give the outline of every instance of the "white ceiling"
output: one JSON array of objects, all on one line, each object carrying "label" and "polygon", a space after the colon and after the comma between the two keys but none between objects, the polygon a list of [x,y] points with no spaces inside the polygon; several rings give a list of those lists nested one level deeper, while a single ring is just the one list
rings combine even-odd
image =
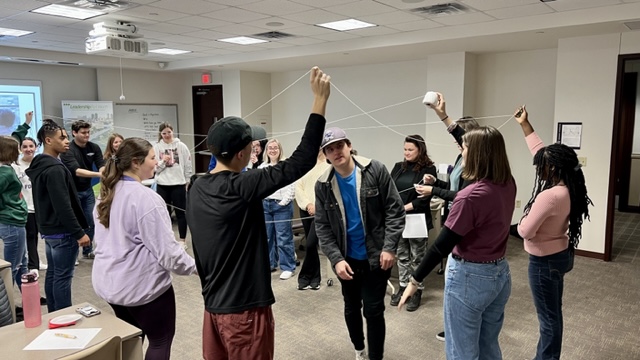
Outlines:
[{"label": "white ceiling", "polygon": [[[118,66],[112,58],[84,54],[84,42],[93,24],[100,21],[125,21],[135,24],[152,49],[165,47],[193,51],[187,54],[171,56],[152,54],[138,60],[122,61],[125,67],[147,67],[158,62],[168,63],[164,70],[237,69],[270,72],[305,69],[313,65],[328,67],[418,59],[434,53],[465,51],[473,53],[524,50],[556,47],[559,38],[629,31],[622,23],[640,19],[640,0],[558,0],[544,3],[538,0],[149,0],[134,0],[127,9],[82,21],[33,13],[28,11],[62,0],[0,0],[0,27],[34,31],[30,36],[0,39],[0,56],[27,57],[49,60],[80,62],[87,66]],[[244,35],[248,36],[269,31],[281,31],[295,36],[256,45],[236,45],[215,41],[222,38]],[[469,11],[455,15],[427,16],[410,11],[415,8],[444,3],[462,3]],[[377,24],[374,28],[340,32],[314,26],[319,23],[341,20],[353,18]],[[274,22],[283,24],[279,26],[266,25]]]}]

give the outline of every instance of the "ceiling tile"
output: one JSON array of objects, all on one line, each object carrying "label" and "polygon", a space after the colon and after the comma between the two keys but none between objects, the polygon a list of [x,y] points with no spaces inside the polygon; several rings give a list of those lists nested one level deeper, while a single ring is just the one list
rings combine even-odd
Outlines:
[{"label": "ceiling tile", "polygon": [[223,5],[233,6],[237,6],[258,2],[262,0],[260,0],[207,0],[205,1]]},{"label": "ceiling tile", "polygon": [[541,3],[537,3],[539,4],[534,4],[521,6],[511,7],[493,10],[485,11],[485,13],[496,18],[500,19],[504,19],[521,17],[532,16],[550,13],[554,12],[554,10],[547,6]]},{"label": "ceiling tile", "polygon": [[423,20],[404,23],[386,25],[388,27],[402,31],[412,31],[428,29],[439,27],[443,26],[443,25],[427,19],[423,19]]},{"label": "ceiling tile", "polygon": [[322,43],[327,42],[324,40],[307,37],[300,37],[296,38],[289,38],[280,40],[280,42],[295,45],[310,45]]},{"label": "ceiling tile", "polygon": [[10,17],[21,13],[21,11],[16,9],[11,9],[3,7],[0,7],[0,22],[5,19]]},{"label": "ceiling tile", "polygon": [[232,24],[232,22],[223,21],[223,20],[216,19],[200,16],[191,16],[169,21],[172,23],[182,25],[191,26],[203,29],[207,29],[219,26],[223,26]]},{"label": "ceiling tile", "polygon": [[160,22],[163,21],[169,21],[188,16],[186,13],[181,13],[174,11],[156,7],[150,6],[145,5],[126,10],[127,15]]},{"label": "ceiling tile", "polygon": [[183,36],[189,36],[213,41],[214,40],[222,38],[226,38],[234,35],[232,34],[224,33],[216,31],[205,30],[201,30],[195,32],[183,34]]},{"label": "ceiling tile", "polygon": [[202,39],[190,36],[178,35],[171,35],[163,38],[162,40],[169,42],[179,43],[184,44],[192,44],[197,43],[202,41]]},{"label": "ceiling tile", "polygon": [[256,20],[263,18],[270,17],[264,14],[260,14],[242,9],[238,8],[227,8],[225,9],[216,11],[208,13],[200,14],[203,16],[226,21],[231,19],[235,22],[240,23]]},{"label": "ceiling tile", "polygon": [[240,8],[258,13],[268,14],[274,16],[279,16],[287,14],[296,13],[311,10],[312,8],[308,6],[300,4],[285,0],[264,0],[259,2],[246,5],[237,6]]},{"label": "ceiling tile", "polygon": [[345,20],[345,16],[333,13],[320,9],[312,10],[294,14],[284,15],[281,17],[302,23],[305,24],[314,24],[330,22],[341,20]]},{"label": "ceiling tile", "polygon": [[429,19],[431,20],[445,25],[461,25],[492,21],[496,19],[483,13],[468,13],[470,14],[455,15],[437,16]]},{"label": "ceiling tile", "polygon": [[[282,18],[278,17],[271,17],[262,19],[243,23],[243,25],[247,25],[269,30],[274,31],[281,31],[282,29],[286,29],[303,26],[303,24],[287,19]],[[266,25],[269,23],[279,23],[284,24],[279,26],[272,26]]]},{"label": "ceiling tile", "polygon": [[328,41],[338,41],[352,39],[359,38],[361,37],[354,34],[350,34],[352,33],[333,31],[335,32],[327,34],[312,36],[315,38]]},{"label": "ceiling tile", "polygon": [[213,28],[212,30],[221,32],[240,36],[241,35],[250,35],[264,32],[265,29],[252,26],[241,24],[233,24],[225,26]]},{"label": "ceiling tile", "polygon": [[79,19],[74,19],[63,17],[34,13],[26,12],[22,13],[11,17],[11,20],[17,21],[21,21],[27,23],[33,23],[49,25],[59,26],[71,24],[79,22]]},{"label": "ceiling tile", "polygon": [[148,25],[142,25],[139,31],[143,34],[147,30],[167,33],[172,34],[177,34],[177,35],[186,33],[191,32],[198,31],[199,29],[195,27],[174,24],[163,22],[154,24]]},{"label": "ceiling tile", "polygon": [[293,28],[287,29],[287,33],[289,33],[298,36],[309,36],[325,34],[329,34],[334,32],[334,30],[329,29],[313,25],[304,25],[304,26]]},{"label": "ceiling tile", "polygon": [[360,36],[378,36],[392,34],[397,33],[400,31],[398,30],[382,26],[375,26],[377,27],[372,27],[361,29],[353,30],[349,32]]},{"label": "ceiling tile", "polygon": [[238,53],[235,51],[226,49],[222,49],[216,48],[217,49],[206,50],[202,52],[203,54],[214,55],[226,55]]},{"label": "ceiling tile", "polygon": [[568,11],[589,8],[604,6],[609,5],[620,4],[622,0],[564,0],[560,1],[556,1],[544,3],[557,11]]},{"label": "ceiling tile", "polygon": [[352,2],[347,4],[341,5],[336,6],[324,7],[327,11],[332,12],[343,15],[349,17],[357,18],[363,16],[391,12],[397,9],[395,9],[386,5],[371,1],[366,1],[362,0],[364,1]]},{"label": "ceiling tile", "polygon": [[5,8],[17,10],[22,10],[27,11],[42,7],[49,4],[40,1],[32,0],[0,0],[0,8]]},{"label": "ceiling tile", "polygon": [[367,22],[372,23],[379,25],[385,25],[401,23],[414,21],[418,21],[425,18],[407,12],[401,11],[396,11],[388,13],[374,15],[362,16],[357,19]]},{"label": "ceiling tile", "polygon": [[276,41],[272,41],[268,43],[261,44],[261,48],[262,47],[269,49],[272,49],[290,47],[294,46],[294,45],[286,43],[282,43],[282,42],[278,40]]},{"label": "ceiling tile", "polygon": [[447,1],[441,0],[426,0],[420,1],[420,0],[408,2],[401,0],[377,0],[375,1],[392,7],[398,9],[411,9],[439,4]]},{"label": "ceiling tile", "polygon": [[201,0],[182,0],[178,1],[172,0],[163,0],[152,3],[152,6],[182,13],[186,13],[195,15],[219,10],[227,8],[227,6]]},{"label": "ceiling tile", "polygon": [[541,4],[540,0],[461,0],[460,2],[471,7],[481,11],[500,9],[524,5],[537,4]]},{"label": "ceiling tile", "polygon": [[324,0],[320,1],[316,0],[290,0],[292,1],[296,3],[297,3],[314,7],[320,7],[324,8],[330,6],[338,5],[342,5],[347,3],[359,1],[360,0]]}]

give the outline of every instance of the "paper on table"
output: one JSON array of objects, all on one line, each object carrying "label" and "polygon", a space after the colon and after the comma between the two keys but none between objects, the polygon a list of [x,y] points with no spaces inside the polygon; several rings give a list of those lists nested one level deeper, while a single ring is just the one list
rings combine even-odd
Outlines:
[{"label": "paper on table", "polygon": [[406,214],[405,221],[405,228],[402,234],[403,238],[428,238],[428,233],[426,221],[424,214]]},{"label": "paper on table", "polygon": [[[84,349],[91,340],[97,335],[101,328],[71,329],[66,329],[58,328],[60,329],[46,330],[23,349],[24,350],[49,350],[72,349]],[[54,334],[62,334],[77,337],[75,338],[70,338],[58,336]]]}]

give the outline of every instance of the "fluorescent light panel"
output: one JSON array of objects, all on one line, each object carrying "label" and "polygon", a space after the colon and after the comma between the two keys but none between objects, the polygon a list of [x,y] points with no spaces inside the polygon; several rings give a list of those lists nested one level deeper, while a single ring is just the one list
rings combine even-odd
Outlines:
[{"label": "fluorescent light panel", "polygon": [[260,39],[249,37],[244,36],[240,36],[240,37],[227,38],[223,39],[219,39],[216,41],[231,43],[242,45],[249,45],[268,42],[268,41]]},{"label": "fluorescent light panel", "polygon": [[149,50],[149,52],[167,55],[178,55],[182,54],[191,53],[192,51],[174,49],[164,48],[160,48],[162,49]]},{"label": "fluorescent light panel", "polygon": [[102,15],[107,13],[102,11],[92,9],[80,8],[69,6],[52,4],[32,10],[30,12],[43,14],[48,15],[58,16],[77,19],[83,20]]},{"label": "fluorescent light panel", "polygon": [[365,22],[355,19],[348,19],[344,20],[326,23],[320,24],[315,24],[318,26],[327,28],[339,31],[346,31],[365,28],[378,26],[378,25]]},{"label": "fluorescent light panel", "polygon": [[35,32],[29,31],[20,30],[5,28],[1,28],[0,26],[0,35],[11,36],[18,37],[34,33]]}]

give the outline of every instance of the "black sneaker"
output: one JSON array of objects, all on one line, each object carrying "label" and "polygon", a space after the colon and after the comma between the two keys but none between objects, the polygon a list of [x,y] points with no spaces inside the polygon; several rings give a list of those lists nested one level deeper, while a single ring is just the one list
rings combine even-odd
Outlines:
[{"label": "black sneaker", "polygon": [[313,290],[319,290],[320,288],[320,283],[318,282],[312,282],[310,285],[310,289]]},{"label": "black sneaker", "polygon": [[311,289],[311,285],[307,284],[298,284],[297,287],[298,290],[306,290]]},{"label": "black sneaker", "polygon": [[419,308],[421,302],[422,290],[418,289],[410,298],[407,302],[406,306],[406,310],[410,312],[415,311]]},{"label": "black sneaker", "polygon": [[440,341],[445,341],[445,332],[443,331],[441,332],[436,335],[436,339]]},{"label": "black sneaker", "polygon": [[398,291],[394,294],[391,297],[390,306],[398,306],[399,303],[406,288],[407,287],[399,287]]},{"label": "black sneaker", "polygon": [[46,298],[42,297],[40,297],[40,305],[42,306],[47,305],[47,303]]}]

